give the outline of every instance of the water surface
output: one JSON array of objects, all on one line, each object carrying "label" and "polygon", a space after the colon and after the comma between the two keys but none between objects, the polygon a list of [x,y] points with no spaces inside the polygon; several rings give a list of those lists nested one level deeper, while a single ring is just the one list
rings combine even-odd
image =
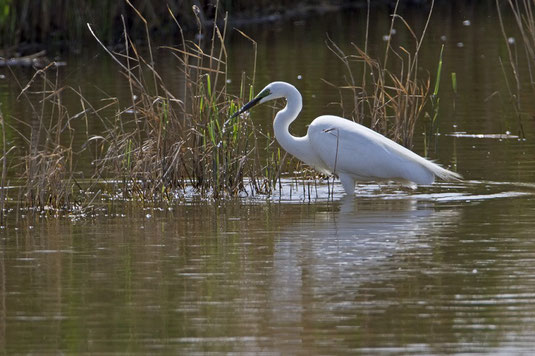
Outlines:
[{"label": "water surface", "polygon": [[[443,183],[411,190],[395,186],[359,185],[356,199],[344,198],[341,185],[323,181],[305,182],[285,177],[282,191],[269,198],[258,196],[217,202],[192,199],[179,204],[146,207],[118,202],[95,202],[95,208],[82,215],[54,217],[55,213],[13,209],[0,233],[0,347],[4,353],[151,353],[198,354],[210,352],[261,352],[279,354],[412,353],[527,353],[535,348],[535,198],[535,153],[533,121],[525,121],[526,140],[519,139],[519,127],[503,87],[504,79],[497,58],[506,54],[493,7],[459,8],[443,6],[436,11],[423,47],[420,65],[434,72],[440,47],[444,42],[444,77],[457,73],[459,92],[454,101],[450,84],[441,86],[440,136],[428,155],[464,175],[465,182]],[[291,130],[299,135],[312,118],[323,113],[342,114],[338,106],[329,104],[338,100],[338,92],[321,81],[322,77],[343,84],[344,69],[323,43],[326,33],[348,50],[350,41],[362,44],[364,15],[347,12],[249,28],[246,32],[258,41],[257,90],[272,80],[292,81],[303,93],[305,109]],[[60,70],[67,83],[76,84],[90,98],[100,99],[103,92],[120,97],[128,97],[127,83],[117,73],[117,68],[99,48],[66,58],[68,66]],[[229,43],[231,76],[230,90],[236,90],[242,70],[252,71],[252,53],[246,41],[233,33]],[[3,79],[0,97],[7,120],[13,115],[32,121],[31,111],[17,100],[18,90],[14,82]],[[370,50],[379,53],[390,22],[384,10],[372,14]],[[178,91],[181,85],[176,62],[161,60],[160,65]],[[273,110],[266,107],[255,109],[261,129],[269,131]],[[423,14],[415,10],[404,14],[410,22],[422,27]],[[414,150],[423,154],[422,128],[418,128]],[[522,109],[529,114],[534,109],[530,100],[524,100]],[[401,29],[396,42],[408,43]],[[32,75],[19,69],[19,76]],[[510,17],[505,22],[513,32]],[[461,24],[469,18],[471,26]]]},{"label": "water surface", "polygon": [[194,204],[165,209],[129,210],[121,209],[74,223],[66,219],[26,216],[32,225],[23,222],[18,230],[2,231],[1,277],[2,347],[7,353],[63,350],[67,352],[145,352],[159,351],[187,353],[218,351],[343,353],[356,350],[427,353],[482,351],[486,352],[525,351],[535,347],[535,311],[533,304],[535,281],[534,204],[531,193],[487,187],[485,192],[434,193],[400,196],[396,193],[361,198],[311,203],[227,203],[218,205]]}]

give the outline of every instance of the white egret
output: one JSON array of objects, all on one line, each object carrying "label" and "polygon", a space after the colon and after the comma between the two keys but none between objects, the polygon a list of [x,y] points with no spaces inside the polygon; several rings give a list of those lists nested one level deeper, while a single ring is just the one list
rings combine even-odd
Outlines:
[{"label": "white egret", "polygon": [[286,151],[322,173],[333,174],[339,178],[347,195],[354,195],[355,181],[395,181],[405,184],[432,184],[436,177],[445,180],[460,180],[461,176],[442,167],[422,157],[380,134],[364,126],[340,117],[329,115],[319,116],[309,125],[307,134],[303,137],[296,137],[290,134],[289,126],[297,117],[302,108],[302,97],[298,90],[292,85],[285,82],[273,82],[268,85],[252,100],[235,113],[232,118],[248,110],[257,104],[280,98],[285,98],[287,102],[286,107],[276,114],[273,125],[276,139]]}]

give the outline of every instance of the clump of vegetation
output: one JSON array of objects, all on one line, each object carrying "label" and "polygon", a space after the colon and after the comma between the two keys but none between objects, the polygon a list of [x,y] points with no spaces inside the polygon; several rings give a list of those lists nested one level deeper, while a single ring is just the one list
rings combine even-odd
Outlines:
[{"label": "clump of vegetation", "polygon": [[[13,168],[19,175],[15,182],[20,184],[20,192],[24,194],[28,206],[61,206],[75,204],[74,192],[78,190],[74,178],[73,159],[74,155],[73,146],[74,131],[69,124],[73,118],[62,102],[64,88],[58,89],[58,76],[57,67],[52,63],[45,68],[38,70],[22,90],[20,96],[25,98],[32,113],[32,119],[27,122],[13,118],[26,127],[25,132],[18,132],[26,145],[22,147],[11,147],[11,151],[15,149],[20,160],[12,160]],[[5,152],[3,159],[3,175],[8,169],[6,162],[9,152]],[[7,143],[5,137],[6,123],[2,122],[2,126],[4,147]],[[1,194],[5,197],[4,189]],[[15,131],[15,127],[10,127]]]},{"label": "clump of vegetation", "polygon": [[[273,146],[273,137],[261,135],[249,118],[228,119],[238,108],[238,103],[250,100],[254,95],[253,88],[243,74],[240,98],[227,93],[227,78],[225,38],[227,33],[226,18],[222,28],[214,26],[210,33],[204,33],[202,25],[196,38],[209,38],[206,44],[186,40],[182,34],[182,44],[178,47],[161,47],[157,51],[175,57],[179,64],[183,85],[179,96],[167,88],[165,80],[158,72],[148,24],[146,28],[147,48],[142,50],[136,46],[124,27],[124,53],[114,53],[103,45],[103,49],[116,61],[130,89],[130,102],[126,104],[115,98],[105,98],[103,107],[95,107],[84,98],[81,92],[69,87],[60,87],[57,68],[53,63],[45,68],[38,70],[21,92],[21,97],[26,98],[35,118],[27,125],[27,131],[19,133],[26,144],[11,162],[21,192],[20,196],[28,206],[51,207],[58,209],[88,208],[98,195],[149,201],[174,200],[193,195],[215,198],[241,195],[270,194],[281,174],[281,151]],[[93,160],[94,172],[76,171],[76,156],[88,155],[90,150]],[[81,106],[79,114],[71,115],[62,102],[66,94],[79,96]],[[70,124],[73,119],[86,119],[86,132],[76,132]],[[98,120],[104,128],[103,132],[89,132],[88,120]],[[80,142],[80,136],[85,137],[86,142],[81,149],[75,146],[75,135]],[[8,150],[4,147],[1,164],[7,165]],[[1,183],[4,188],[6,169],[2,169]],[[178,20],[169,12],[177,27],[181,30]],[[133,8],[144,23],[147,23],[140,12]],[[101,45],[92,26],[88,26]],[[2,189],[2,204],[6,191]],[[40,107],[33,107],[35,101]]]},{"label": "clump of vegetation", "polygon": [[532,91],[531,96],[535,91],[535,69],[533,61],[535,57],[535,1],[531,0],[524,0],[514,1],[508,0],[506,6],[511,10],[521,36],[519,43],[523,44],[525,59],[525,66],[520,59],[521,55],[518,51],[512,49],[517,43],[514,37],[510,37],[506,32],[502,16],[502,3],[496,0],[499,22],[507,50],[507,57],[504,64],[502,57],[499,60],[504,76],[508,96],[512,104],[513,110],[518,122],[518,136],[525,139],[525,134],[523,124],[523,117],[528,115],[522,111],[522,91],[523,93],[521,77],[529,77]]},{"label": "clump of vegetation", "polygon": [[[256,158],[261,146],[252,121],[237,118],[230,120],[230,115],[237,110],[237,98],[227,92],[227,78],[225,38],[227,30],[225,17],[223,27],[213,26],[211,33],[205,34],[201,25],[197,38],[210,37],[209,45],[205,48],[198,42],[186,41],[182,35],[182,48],[163,47],[180,62],[183,86],[183,92],[179,98],[166,88],[166,84],[155,67],[149,31],[147,26],[148,57],[144,58],[125,30],[124,37],[126,52],[123,56],[108,52],[120,66],[129,85],[132,101],[126,110],[118,111],[113,119],[106,122],[106,133],[98,138],[99,151],[104,152],[103,156],[96,159],[99,177],[119,177],[131,187],[130,192],[151,200],[157,197],[168,197],[180,190],[185,193],[189,187],[205,196],[217,198],[229,195],[234,196],[244,192],[253,194],[270,192],[274,183]],[[252,87],[247,84],[244,76],[241,85],[241,96],[250,99],[253,95]],[[172,17],[176,25],[180,28],[177,18]],[[275,163],[270,161],[265,164],[271,166]],[[146,25],[146,20],[137,12]],[[247,192],[246,185],[252,187]]]},{"label": "clump of vegetation", "polygon": [[[417,36],[411,28],[397,12],[399,2],[397,0],[390,26],[390,34],[394,33],[395,24],[401,22],[407,29],[414,39],[414,49],[402,47],[395,49],[391,42],[391,35],[386,36],[386,47],[382,60],[374,58],[367,52],[369,17],[367,23],[365,45],[361,48],[352,43],[355,53],[347,54],[336,44],[328,38],[327,43],[329,48],[340,60],[346,69],[347,74],[345,78],[346,82],[342,86],[332,83],[328,83],[342,91],[340,104],[347,117],[359,123],[365,123],[375,130],[405,146],[411,148],[416,122],[425,114],[425,106],[430,96],[430,80],[428,75],[422,79],[418,69],[419,53],[433,9],[432,2],[426,24],[421,34]],[[362,73],[359,81],[357,73]],[[349,101],[345,94],[349,93]]]}]

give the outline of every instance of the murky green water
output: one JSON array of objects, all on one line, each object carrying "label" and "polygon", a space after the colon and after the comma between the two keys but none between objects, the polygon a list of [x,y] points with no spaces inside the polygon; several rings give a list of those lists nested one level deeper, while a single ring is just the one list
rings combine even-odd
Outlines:
[{"label": "murky green water", "polygon": [[[336,185],[330,198],[327,182],[310,185],[312,196],[291,180],[284,180],[283,191],[268,200],[260,197],[217,203],[195,202],[169,207],[143,209],[117,203],[99,206],[88,218],[58,218],[39,212],[10,213],[8,227],[0,230],[0,349],[5,353],[102,352],[191,354],[213,352],[244,352],[285,354],[404,353],[526,353],[535,348],[535,153],[533,121],[524,121],[527,141],[472,135],[518,133],[518,126],[505,93],[497,55],[507,55],[492,8],[481,6],[474,8],[438,8],[429,31],[421,66],[434,72],[441,43],[446,43],[444,76],[456,71],[460,89],[453,110],[451,86],[442,85],[440,135],[433,157],[446,164],[454,164],[467,181],[453,184],[443,183],[410,191],[393,186],[360,185],[356,199],[343,198],[341,186]],[[304,113],[291,129],[298,134],[313,117],[323,113],[340,113],[338,108],[327,104],[338,99],[338,93],[321,82],[320,78],[342,81],[343,68],[324,46],[325,32],[344,45],[362,38],[362,14],[331,15],[280,25],[261,26],[246,31],[260,43],[257,76],[258,89],[271,80],[285,80],[297,84],[304,97]],[[115,96],[127,93],[115,66],[102,54],[86,53],[66,58],[65,79],[84,85],[83,91],[98,97],[95,85]],[[238,82],[241,67],[249,72],[253,62],[245,41],[234,35],[231,42],[233,83]],[[2,79],[2,112],[25,113],[28,109],[17,105],[15,83]],[[372,42],[380,46],[389,21],[384,11],[373,16]],[[265,129],[269,129],[271,109],[258,107],[258,117],[265,116]],[[405,13],[412,23],[424,20],[421,12]],[[422,138],[417,136],[415,151],[423,153]],[[534,110],[530,99],[525,99],[524,111]],[[168,63],[169,74],[176,70],[176,63]],[[472,26],[461,25],[468,18]]]}]

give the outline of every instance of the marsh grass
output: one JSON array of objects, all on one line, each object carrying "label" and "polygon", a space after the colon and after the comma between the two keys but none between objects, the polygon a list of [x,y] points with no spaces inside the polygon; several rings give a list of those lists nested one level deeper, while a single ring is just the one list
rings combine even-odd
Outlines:
[{"label": "marsh grass", "polygon": [[71,118],[67,109],[63,104],[63,88],[59,89],[58,83],[59,78],[57,69],[52,62],[48,67],[37,71],[22,90],[19,96],[31,107],[32,119],[29,124],[19,120],[20,125],[26,126],[27,135],[19,132],[26,146],[15,148],[22,158],[14,167],[21,173],[19,182],[23,182],[21,189],[29,206],[58,206],[70,205],[74,200],[73,161],[72,141],[74,132],[70,125]]},{"label": "marsh grass", "polygon": [[0,107],[0,126],[2,133],[2,150],[1,163],[2,171],[0,175],[0,226],[4,226],[4,211],[6,196],[6,188],[7,166],[7,157],[8,153],[6,139],[4,117]]},{"label": "marsh grass", "polygon": [[[409,25],[397,12],[399,1],[397,1],[392,16],[389,33],[393,33],[394,26],[399,23],[408,30],[414,41],[413,48],[406,48],[402,46],[394,48],[391,41],[392,36],[388,35],[385,49],[382,59],[373,58],[367,51],[370,3],[368,3],[368,18],[366,28],[366,36],[364,49],[352,43],[354,53],[346,54],[331,38],[326,41],[328,47],[340,60],[346,70],[345,83],[341,85],[329,82],[327,83],[339,89],[341,93],[339,104],[347,117],[359,123],[363,123],[382,134],[407,147],[412,148],[415,125],[425,112],[425,107],[430,95],[430,80],[428,74],[424,79],[420,78],[418,66],[420,49],[432,14],[434,2],[432,2],[425,26],[419,37]],[[346,100],[348,92],[350,99]]]},{"label": "marsh grass", "polygon": [[[145,58],[124,27],[125,54],[114,53],[102,47],[117,62],[130,89],[131,104],[125,109],[118,111],[112,120],[106,122],[107,131],[96,139],[103,155],[95,160],[99,177],[120,177],[121,185],[131,187],[124,193],[147,199],[170,199],[179,192],[186,193],[189,186],[203,196],[217,198],[247,194],[270,193],[276,183],[277,170],[271,167],[279,167],[280,155],[268,152],[266,164],[260,164],[260,152],[265,146],[269,152],[273,139],[269,137],[260,137],[251,119],[228,119],[238,108],[238,98],[227,93],[227,54],[225,43],[227,18],[223,18],[223,27],[215,25],[209,33],[205,33],[199,17],[198,39],[208,39],[205,44],[198,41],[186,41],[178,21],[169,10],[169,15],[179,29],[182,46],[174,48],[166,46],[156,49],[160,55],[174,56],[181,72],[182,94],[178,97],[168,90],[165,81],[157,70],[147,22],[140,13],[128,2],[146,26],[147,53]],[[255,96],[252,87],[244,76],[241,83],[240,95],[243,102]],[[93,29],[89,26],[97,41],[101,42]]]},{"label": "marsh grass", "polygon": [[[176,47],[153,47],[146,19],[130,2],[126,2],[145,25],[146,47],[138,47],[128,33],[124,18],[124,51],[120,53],[109,50],[98,37],[95,30],[88,24],[90,31],[106,53],[117,63],[120,73],[129,87],[129,100],[125,102],[115,97],[103,98],[98,107],[86,100],[79,89],[61,86],[58,69],[53,63],[42,69],[37,70],[27,84],[21,84],[19,99],[27,102],[33,117],[27,122],[12,117],[23,130],[10,124],[10,129],[18,133],[22,142],[13,155],[13,183],[17,190],[16,197],[6,197],[6,179],[9,150],[6,145],[4,119],[0,112],[2,135],[2,167],[0,201],[3,221],[4,202],[16,200],[28,207],[84,212],[99,198],[139,201],[143,203],[181,200],[193,196],[215,199],[245,195],[270,194],[280,185],[279,177],[288,169],[288,162],[270,134],[264,134],[256,128],[251,117],[228,119],[242,104],[254,96],[254,72],[251,79],[243,73],[239,97],[227,93],[227,54],[225,43],[227,18],[223,19],[223,27],[215,26],[207,34],[199,19],[198,41],[186,40],[179,23],[169,9],[169,17],[179,29],[181,44]],[[177,94],[168,89],[166,80],[158,73],[155,53],[174,57],[180,70],[181,84]],[[74,95],[79,99],[80,107],[77,114],[71,115],[63,103],[65,95]],[[91,155],[94,167],[92,172],[77,170],[76,161],[82,155]],[[72,120],[85,120],[85,130],[76,131],[71,124]],[[90,132],[90,120],[97,120],[104,131]],[[256,43],[250,38],[254,53],[256,59]],[[80,142],[80,136],[85,143],[79,148],[74,142]]]},{"label": "marsh grass", "polygon": [[[496,4],[500,26],[507,50],[507,57],[504,61],[500,56],[499,61],[504,77],[508,96],[512,105],[518,124],[518,134],[521,138],[525,138],[525,133],[523,124],[523,120],[526,115],[522,109],[522,103],[523,91],[521,78],[529,78],[531,90],[531,97],[535,92],[535,69],[533,61],[535,57],[535,0],[524,0],[500,2],[496,0]],[[502,5],[506,5],[511,11],[521,36],[520,41],[515,41],[511,43],[503,20]],[[518,44],[522,43],[522,47],[526,61],[519,61]],[[525,62],[525,66],[521,64]]]}]

